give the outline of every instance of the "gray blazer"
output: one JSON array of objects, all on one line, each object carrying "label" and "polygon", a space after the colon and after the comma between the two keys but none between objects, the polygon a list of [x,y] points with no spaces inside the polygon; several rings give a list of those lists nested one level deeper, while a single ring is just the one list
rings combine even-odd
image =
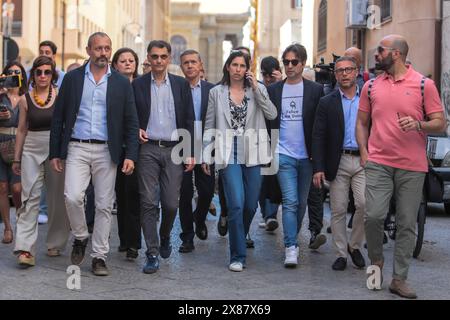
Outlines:
[{"label": "gray blazer", "polygon": [[[231,115],[228,97],[229,97],[229,87],[224,85],[218,85],[210,91],[208,107],[205,122],[205,129],[203,141],[203,162],[209,164],[215,163],[215,169],[220,170],[226,168],[231,161],[232,155],[234,136],[234,131],[232,128]],[[277,116],[277,110],[271,101],[264,85],[259,83],[257,90],[248,89],[246,96],[249,98],[245,130],[245,144],[240,144],[238,148],[239,154],[245,156],[245,165],[249,167],[271,163],[270,140],[267,130],[266,120],[274,120]]]}]

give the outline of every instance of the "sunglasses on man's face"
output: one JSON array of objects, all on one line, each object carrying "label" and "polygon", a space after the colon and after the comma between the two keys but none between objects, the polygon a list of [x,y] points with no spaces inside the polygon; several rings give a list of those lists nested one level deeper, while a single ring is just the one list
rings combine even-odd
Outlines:
[{"label": "sunglasses on man's face", "polygon": [[384,50],[395,50],[395,48],[382,46],[378,46],[377,48],[377,52],[380,54],[384,52]]},{"label": "sunglasses on man's face", "polygon": [[16,75],[20,75],[21,73],[21,71],[19,70],[8,70],[6,73],[7,76]]},{"label": "sunglasses on man's face", "polygon": [[283,63],[285,66],[289,66],[289,64],[292,64],[294,67],[298,65],[301,62],[297,59],[290,60],[286,59],[283,59]]},{"label": "sunglasses on man's face", "polygon": [[49,69],[45,70],[38,69],[35,71],[35,75],[39,77],[43,75],[48,76],[52,75],[52,70],[47,70]]}]

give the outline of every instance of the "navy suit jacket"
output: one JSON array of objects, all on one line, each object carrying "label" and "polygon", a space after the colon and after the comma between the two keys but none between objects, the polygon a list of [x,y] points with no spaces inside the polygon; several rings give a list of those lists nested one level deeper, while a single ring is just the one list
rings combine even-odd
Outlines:
[{"label": "navy suit jacket", "polygon": [[[186,129],[191,135],[192,148],[193,148],[194,130],[194,124],[195,116],[191,89],[189,83],[184,78],[168,73],[175,105],[176,125],[177,129]],[[149,73],[137,79],[132,83],[136,104],[140,129],[146,131],[149,123],[151,112],[151,82],[152,78],[151,73]]]},{"label": "navy suit jacket", "polygon": [[[314,82],[304,79],[303,114],[303,121],[305,141],[309,157],[312,157],[312,139],[313,127],[317,108],[319,101],[324,95],[323,86]],[[270,121],[270,129],[280,129],[282,109],[282,102],[283,88],[286,80],[275,83],[268,87],[268,92],[271,100],[277,109],[278,115],[275,120]]]},{"label": "navy suit jacket", "polygon": [[209,82],[201,80],[201,113],[202,129],[204,130],[206,116],[208,107],[209,97],[210,90],[215,87],[215,85]]},{"label": "navy suit jacket", "polygon": [[342,155],[345,133],[345,123],[340,90],[336,90],[331,93],[320,100],[317,112],[313,133],[313,157],[314,173],[320,172],[324,172],[328,181],[333,181],[336,177]]},{"label": "navy suit jacket", "polygon": [[[108,145],[112,161],[118,165],[122,159],[123,147],[125,144],[125,158],[130,160],[137,161],[138,157],[139,141],[139,131],[133,91],[129,80],[112,69],[112,74],[108,79],[106,103],[107,109]],[[50,138],[50,159],[58,158],[63,159],[67,159],[68,147],[78,115],[82,98],[85,76],[85,71],[86,65],[81,67],[70,72],[65,76],[58,95],[52,120],[52,124]]]}]

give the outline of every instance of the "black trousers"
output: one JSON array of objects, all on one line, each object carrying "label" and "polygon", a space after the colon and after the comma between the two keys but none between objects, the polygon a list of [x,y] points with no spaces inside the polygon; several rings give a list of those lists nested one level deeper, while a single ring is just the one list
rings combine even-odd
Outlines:
[{"label": "black trousers", "polygon": [[[183,242],[188,242],[193,241],[195,235],[193,223],[198,223],[202,224],[205,222],[208,212],[210,204],[214,195],[214,188],[215,182],[214,171],[214,167],[211,167],[211,176],[206,175],[203,171],[200,165],[196,165],[193,171],[184,173],[181,191],[179,209],[180,219],[182,230],[180,237]],[[196,210],[193,213],[192,205],[192,201],[194,193],[193,176],[195,176],[195,184],[198,194],[198,201]]]},{"label": "black trousers", "polygon": [[308,206],[309,224],[309,230],[313,233],[320,233],[323,227],[323,214],[324,216],[323,207],[323,193],[322,189],[316,188],[312,182],[307,202]]},{"label": "black trousers", "polygon": [[127,177],[122,171],[123,163],[118,168],[115,188],[116,194],[117,209],[118,229],[120,242],[120,246],[126,248],[141,249],[141,234],[140,211],[140,201],[137,171],[135,170],[133,174]]}]

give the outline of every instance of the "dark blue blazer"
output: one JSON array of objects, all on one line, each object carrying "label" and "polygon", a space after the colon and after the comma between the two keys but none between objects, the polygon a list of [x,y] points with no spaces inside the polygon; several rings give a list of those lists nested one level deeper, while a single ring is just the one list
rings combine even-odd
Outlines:
[{"label": "dark blue blazer", "polygon": [[210,90],[215,87],[215,85],[209,82],[201,80],[201,113],[202,129],[204,130],[206,116],[208,107],[209,97]]},{"label": "dark blue blazer", "polygon": [[320,100],[316,116],[313,134],[313,144],[312,148],[314,173],[320,172],[324,172],[327,180],[331,181],[335,180],[339,166],[342,154],[345,134],[345,123],[340,90],[336,90],[331,93]]},{"label": "dark blue blazer", "polygon": [[[123,145],[125,145],[125,158],[130,160],[137,161],[138,157],[139,141],[139,130],[136,109],[132,87],[128,79],[112,69],[112,75],[108,78],[107,95],[106,99],[107,109],[108,145],[112,161],[116,164],[120,163],[123,151]],[[58,158],[63,159],[67,158],[68,147],[76,121],[80,107],[83,91],[86,65],[70,72],[65,76],[58,95],[53,116],[50,138],[50,159]]]},{"label": "dark blue blazer", "polygon": [[[312,135],[316,112],[319,101],[324,95],[323,86],[320,84],[304,79],[303,115],[303,121],[305,141],[309,157],[312,157]],[[280,129],[282,106],[282,100],[283,88],[286,80],[275,83],[268,87],[268,92],[272,103],[276,106],[278,114],[277,118],[269,122],[270,129]]]},{"label": "dark blue blazer", "polygon": [[[193,106],[193,102],[191,90],[189,83],[183,78],[169,73],[169,78],[175,105],[176,123],[177,129],[186,129],[191,135],[193,144],[194,132],[194,125],[195,115]],[[132,83],[136,104],[140,129],[147,130],[148,125],[151,113],[151,82],[152,78],[151,73],[149,73],[137,79]]]}]

